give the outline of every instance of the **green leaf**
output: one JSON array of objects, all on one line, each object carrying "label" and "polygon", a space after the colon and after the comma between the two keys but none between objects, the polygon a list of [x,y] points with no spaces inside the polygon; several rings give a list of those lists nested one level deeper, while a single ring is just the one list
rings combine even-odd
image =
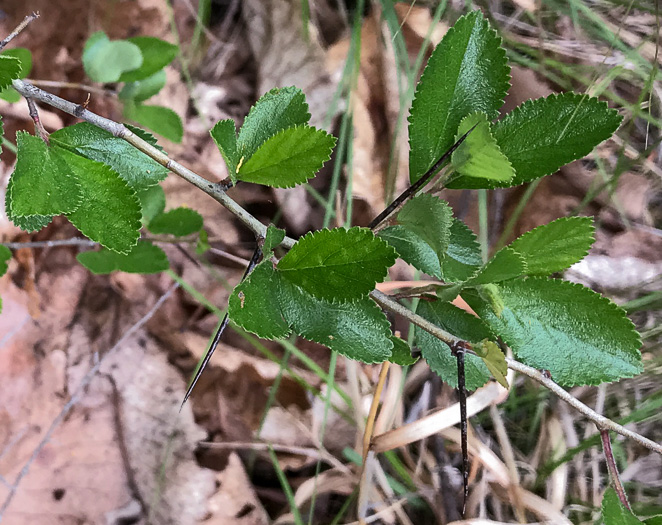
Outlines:
[{"label": "green leaf", "polygon": [[493,188],[493,181],[506,182],[510,181],[515,173],[509,160],[501,151],[491,132],[489,123],[484,113],[473,113],[464,118],[460,124],[455,139],[458,140],[475,126],[465,140],[452,155],[452,165],[460,176],[446,183],[446,187],[455,189],[466,188]]},{"label": "green leaf", "polygon": [[604,494],[602,504],[602,518],[605,525],[636,525],[642,523],[637,517],[622,504],[617,494],[613,488],[609,487]]},{"label": "green leaf", "polygon": [[307,126],[298,126],[285,129],[266,140],[248,160],[242,163],[238,168],[237,179],[247,182],[257,183],[274,187],[287,188],[303,183],[314,176],[330,158],[336,139],[322,130]]},{"label": "green leaf", "polygon": [[179,237],[188,235],[201,231],[203,224],[203,218],[199,213],[189,208],[184,207],[180,207],[158,215],[149,223],[148,228],[153,234],[171,234]]},{"label": "green leaf", "polygon": [[511,280],[492,286],[498,293],[498,309],[494,307],[476,292],[465,290],[462,296],[479,316],[510,346],[521,361],[538,369],[548,370],[555,381],[565,386],[594,385],[636,375],[642,371],[639,335],[623,310],[602,296],[580,285],[558,280],[542,278],[529,278],[524,280]]},{"label": "green leaf", "polygon": [[6,273],[8,268],[8,262],[12,256],[12,252],[8,247],[0,245],[0,277]]},{"label": "green leaf", "polygon": [[295,332],[306,339],[320,343],[349,358],[367,363],[383,362],[391,357],[392,347],[390,324],[381,310],[372,300],[366,297],[352,302],[333,302],[316,298],[281,277],[279,299],[283,315]]},{"label": "green leaf", "polygon": [[391,357],[388,360],[393,363],[403,366],[409,366],[415,364],[419,359],[412,356],[410,347],[408,343],[400,338],[392,335],[390,338],[393,344],[393,348]]},{"label": "green leaf", "polygon": [[492,131],[503,153],[507,156],[516,172],[515,178],[504,186],[518,185],[555,172],[562,166],[585,156],[597,145],[611,136],[620,124],[622,118],[618,113],[596,98],[576,93],[565,93],[525,102],[492,126]]},{"label": "green leaf", "polygon": [[[416,313],[432,323],[460,338],[473,343],[492,336],[481,320],[447,302],[437,301],[420,301],[417,308]],[[421,328],[415,327],[415,343],[420,349],[423,357],[433,371],[452,387],[457,387],[457,358],[452,355],[450,347]],[[466,389],[473,390],[485,384],[490,378],[489,370],[480,358],[468,352],[465,356],[465,371]]]},{"label": "green leaf", "polygon": [[271,261],[265,260],[257,266],[245,280],[236,286],[229,299],[228,311],[230,319],[245,330],[265,339],[276,339],[286,337],[290,332],[289,324],[283,317],[278,296],[280,292],[280,277],[274,269]]},{"label": "green leaf", "polygon": [[657,515],[649,517],[649,518],[643,520],[643,522],[647,525],[662,525],[662,514]]},{"label": "green leaf", "polygon": [[397,219],[399,224],[425,241],[433,250],[441,261],[448,247],[450,236],[450,227],[453,219],[451,207],[444,201],[439,198],[429,194],[421,194],[407,202],[399,213]]},{"label": "green leaf", "polygon": [[496,118],[509,86],[509,70],[505,51],[501,46],[501,39],[489,26],[480,11],[473,11],[459,19],[447,33],[433,52],[416,90],[409,120],[410,164],[410,179],[413,184],[453,145],[456,132],[461,121],[467,114],[478,111],[486,113],[490,120]]},{"label": "green leaf", "polygon": [[143,57],[139,47],[127,41],[122,40],[110,41],[105,33],[100,31],[91,35],[85,44],[82,57],[84,69],[91,80],[95,82],[106,83],[117,82],[125,71],[135,70],[140,67],[143,62]]},{"label": "green leaf", "polygon": [[200,230],[197,241],[195,250],[196,254],[200,256],[209,251],[211,247],[208,240],[208,233],[204,228]]},{"label": "green leaf", "polygon": [[16,136],[18,153],[15,171],[12,175],[11,208],[11,216],[31,216],[36,215],[49,216],[75,211],[81,203],[82,195],[80,185],[76,178],[72,176],[68,168],[54,152],[53,148],[46,145],[43,140],[24,132],[18,132]]},{"label": "green leaf", "polygon": [[[1,56],[8,56],[16,58],[20,61],[20,70],[17,77],[21,79],[28,76],[32,68],[32,56],[30,51],[25,48],[11,48],[13,49],[8,49],[2,52]],[[9,86],[4,89],[0,90],[0,98],[13,103],[17,102],[21,100],[21,96],[13,87]]]},{"label": "green leaf", "polygon": [[178,114],[171,109],[162,106],[137,104],[127,104],[125,107],[125,113],[128,118],[135,121],[141,125],[146,127],[165,138],[173,142],[177,143],[181,142],[183,135],[183,125],[181,119]]},{"label": "green leaf", "polygon": [[424,273],[441,278],[439,258],[430,245],[418,236],[412,233],[402,226],[397,225],[385,228],[378,233],[378,237],[384,240],[395,249],[402,259]]},{"label": "green leaf", "polygon": [[92,240],[116,252],[126,254],[135,246],[139,236],[141,214],[140,203],[135,191],[110,167],[102,163],[91,160],[61,148],[54,148],[55,153],[74,175],[80,185],[81,197],[81,205],[73,212],[67,214],[68,219],[85,235]]},{"label": "green leaf", "polygon": [[229,176],[236,182],[237,166],[239,160],[237,148],[237,137],[235,124],[232,119],[227,119],[218,122],[212,129],[210,133],[220,152],[227,166]]},{"label": "green leaf", "polygon": [[383,281],[389,267],[393,265],[396,259],[396,251],[384,241],[376,237],[369,229],[355,227],[348,230],[341,228],[311,232],[300,239],[278,264],[278,268],[285,279],[301,287],[308,293],[318,298],[329,299],[355,299],[366,295],[373,290],[376,283]]},{"label": "green leaf", "polygon": [[5,211],[8,219],[12,221],[16,226],[27,232],[31,232],[40,230],[49,224],[52,220],[54,216],[43,216],[39,215],[25,216],[17,216],[13,213],[12,202],[12,195],[13,181],[10,177],[7,187],[5,198]]},{"label": "green leaf", "polygon": [[119,79],[120,82],[132,82],[144,80],[161,70],[171,62],[172,62],[179,52],[179,47],[175,45],[154,37],[144,36],[140,36],[127,39],[128,42],[134,45],[140,50],[142,58],[142,62],[137,69],[126,70]]},{"label": "green leaf", "polygon": [[441,261],[441,274],[444,281],[449,282],[462,282],[468,279],[475,274],[482,264],[482,259],[480,246],[476,240],[476,236],[464,222],[454,218],[450,228],[450,236],[449,245],[445,255]]},{"label": "green leaf", "polygon": [[155,217],[163,212],[165,208],[165,194],[163,189],[160,185],[156,185],[144,189],[137,192],[142,212],[142,217],[141,222],[146,225]]},{"label": "green leaf", "polygon": [[594,230],[592,218],[588,217],[570,217],[556,220],[550,223],[536,228],[524,234],[510,244],[511,248],[520,254],[524,260],[529,275],[546,275],[566,269],[586,256],[594,240]]},{"label": "green leaf", "polygon": [[[138,191],[157,184],[167,176],[168,170],[146,155],[122,139],[115,137],[110,133],[86,122],[63,128],[51,134],[50,139],[51,143],[61,146],[89,159],[104,163],[113,168],[134,190]],[[148,142],[152,143],[148,138],[155,139],[152,135],[142,130],[131,127],[132,131]]]},{"label": "green leaf", "polygon": [[131,99],[137,102],[142,102],[159,93],[166,83],[166,74],[164,70],[161,70],[142,80],[132,82],[125,84],[119,94],[119,98],[123,100],[129,100]]},{"label": "green leaf", "polygon": [[474,345],[474,350],[476,353],[483,361],[492,375],[504,388],[508,389],[509,387],[506,377],[508,368],[505,356],[497,344],[492,341],[486,340]]},{"label": "green leaf", "polygon": [[286,234],[285,230],[280,229],[276,227],[272,224],[270,224],[267,229],[262,249],[263,253],[266,254],[270,253],[278,246],[279,246],[284,239]]},{"label": "green leaf", "polygon": [[244,162],[250,158],[265,141],[285,129],[296,126],[307,124],[310,118],[304,94],[297,87],[287,87],[283,88],[275,88],[262,96],[251,109],[240,130],[237,140],[237,155],[239,159],[243,158]]},{"label": "green leaf", "polygon": [[140,273],[144,274],[157,273],[169,269],[169,263],[166,255],[161,248],[154,245],[148,241],[139,241],[135,247],[127,254],[120,254],[104,248],[98,251],[91,251],[83,252],[77,255],[77,259],[80,263],[91,271],[96,274],[106,274],[116,271],[121,271],[131,273]]},{"label": "green leaf", "polygon": [[466,286],[471,286],[499,282],[515,278],[526,274],[527,269],[522,256],[512,248],[506,247],[498,251],[485,265],[478,273],[466,282]]},{"label": "green leaf", "polygon": [[4,89],[11,85],[13,80],[19,78],[22,69],[20,60],[14,57],[5,55],[0,55],[0,89]]}]

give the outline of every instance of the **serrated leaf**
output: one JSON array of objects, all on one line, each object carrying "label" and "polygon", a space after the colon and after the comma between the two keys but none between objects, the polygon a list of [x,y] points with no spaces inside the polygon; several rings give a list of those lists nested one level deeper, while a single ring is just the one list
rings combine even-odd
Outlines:
[{"label": "serrated leaf", "polygon": [[147,78],[125,84],[119,94],[119,98],[123,100],[128,100],[132,99],[136,102],[142,102],[159,93],[166,83],[166,74],[164,70],[160,70]]},{"label": "serrated leaf", "polygon": [[466,282],[466,286],[473,286],[481,284],[495,283],[515,278],[526,274],[527,269],[522,256],[512,248],[506,247],[498,251],[485,265],[478,273]]},{"label": "serrated leaf", "polygon": [[184,207],[179,207],[158,215],[149,222],[148,229],[155,234],[171,234],[179,237],[188,235],[201,231],[203,224],[203,218],[197,211]]},{"label": "serrated leaf", "polygon": [[285,279],[301,287],[308,293],[318,298],[343,300],[363,297],[373,290],[376,283],[383,281],[389,267],[395,263],[396,251],[384,241],[378,238],[368,229],[355,227],[346,230],[342,228],[312,232],[301,238],[285,256],[278,262],[278,268]]},{"label": "serrated leaf", "polygon": [[91,160],[61,148],[54,148],[55,153],[73,174],[80,185],[81,199],[80,205],[74,212],[66,214],[69,220],[85,235],[92,240],[116,252],[126,254],[135,246],[139,236],[141,214],[140,203],[135,191],[110,167],[102,163]]},{"label": "serrated leaf", "polygon": [[143,62],[143,57],[139,47],[132,43],[122,40],[111,41],[104,32],[100,31],[91,35],[84,45],[82,60],[85,70],[90,79],[95,82],[106,83],[117,82],[125,71],[135,70],[140,67]]},{"label": "serrated leaf", "polygon": [[390,362],[403,366],[409,366],[414,364],[418,361],[418,357],[413,357],[408,343],[400,338],[395,336],[391,336],[391,340],[393,343],[393,348],[391,357],[389,359]]},{"label": "serrated leaf", "polygon": [[580,285],[564,281],[541,278],[508,281],[492,286],[497,290],[502,311],[498,315],[490,304],[473,291],[465,290],[462,296],[479,316],[510,346],[521,361],[536,368],[548,370],[555,381],[565,386],[594,385],[636,375],[642,371],[639,335],[623,310],[602,296]]},{"label": "serrated leaf", "polygon": [[0,277],[6,273],[8,268],[8,262],[12,256],[12,252],[8,247],[0,245]]},{"label": "serrated leaf", "polygon": [[76,178],[54,153],[54,149],[46,145],[43,140],[24,132],[18,132],[16,136],[17,146],[17,160],[15,170],[11,177],[12,184],[11,199],[11,215],[16,216],[31,216],[35,215],[50,216],[75,211],[81,203],[82,194],[80,185]]},{"label": "serrated leaf", "polygon": [[398,223],[425,241],[441,260],[447,249],[450,237],[450,228],[452,221],[452,210],[446,202],[435,196],[428,194],[421,194],[407,202],[397,216]]},{"label": "serrated leaf", "polygon": [[128,42],[138,47],[142,57],[142,63],[137,69],[127,70],[123,73],[119,79],[120,82],[133,82],[143,80],[153,75],[172,62],[179,52],[179,47],[175,45],[154,37],[144,36],[138,36],[127,39]]},{"label": "serrated leaf", "polygon": [[[472,342],[477,342],[492,336],[481,320],[447,302],[437,301],[420,301],[417,308],[416,313],[429,321],[459,338]],[[421,328],[415,327],[415,345],[420,348],[422,355],[432,370],[444,381],[453,387],[457,387],[457,362],[456,357],[452,355],[450,347]],[[474,390],[485,384],[490,378],[489,370],[480,358],[468,352],[465,356],[465,377],[467,390]]]},{"label": "serrated leaf", "polygon": [[210,132],[210,133],[220,152],[226,164],[228,172],[233,181],[236,182],[237,166],[239,160],[238,156],[236,127],[233,119],[227,119],[217,122]]},{"label": "serrated leaf", "polygon": [[424,273],[441,278],[439,258],[430,245],[418,236],[409,231],[403,226],[396,225],[385,228],[378,233],[378,236],[383,239],[396,250],[399,256],[405,261]]},{"label": "serrated leaf", "polygon": [[366,297],[352,302],[334,302],[316,298],[281,277],[279,299],[283,315],[295,332],[306,339],[320,343],[349,358],[367,363],[383,362],[391,357],[393,343],[390,338],[391,334],[390,325],[381,309],[370,299]]},{"label": "serrated leaf", "polygon": [[[8,56],[16,58],[20,61],[20,69],[16,78],[22,79],[28,76],[32,68],[32,56],[30,51],[25,48],[14,48],[10,49],[4,50],[0,56]],[[0,99],[13,103],[20,101],[22,97],[13,87],[9,86],[4,89],[0,89]]]},{"label": "serrated leaf", "polygon": [[505,51],[501,46],[501,40],[483,17],[480,11],[473,11],[459,19],[447,33],[433,52],[416,90],[409,120],[410,166],[410,179],[413,184],[453,145],[455,134],[462,119],[471,112],[480,111],[486,113],[489,119],[495,119],[509,87],[509,70]]},{"label": "serrated leaf", "polygon": [[562,166],[585,156],[596,146],[611,136],[620,124],[622,118],[617,111],[608,108],[607,104],[593,97],[575,93],[565,93],[525,102],[492,126],[492,131],[502,152],[507,156],[515,170],[515,177],[506,186],[518,185],[555,172]]},{"label": "serrated leaf", "polygon": [[79,253],[76,258],[80,263],[95,274],[106,274],[116,271],[147,274],[156,273],[169,269],[169,263],[165,252],[160,248],[147,241],[139,241],[128,254],[120,254],[104,248],[98,251],[90,251]]},{"label": "serrated leaf", "polygon": [[307,124],[310,118],[305,97],[301,90],[295,87],[286,87],[284,88],[274,88],[260,98],[251,109],[246,117],[238,135],[237,142],[238,159],[248,160],[266,140],[283,130],[288,128]]},{"label": "serrated leaf", "polygon": [[464,222],[454,218],[450,228],[449,246],[444,256],[441,261],[441,275],[444,281],[449,282],[462,282],[474,275],[483,262],[481,254],[480,246],[476,240],[476,236]]},{"label": "serrated leaf", "polygon": [[137,192],[142,212],[142,217],[141,221],[143,224],[147,224],[155,217],[163,212],[165,208],[165,194],[163,188],[159,185],[155,185]]},{"label": "serrated leaf", "polygon": [[228,311],[230,319],[245,330],[265,339],[274,339],[286,337],[290,332],[289,324],[283,317],[278,296],[280,292],[280,277],[274,269],[271,261],[265,260],[257,266],[245,280],[236,286],[229,299]]},{"label": "serrated leaf", "polygon": [[548,224],[540,226],[524,234],[508,246],[520,254],[524,260],[529,275],[546,275],[566,269],[586,256],[594,240],[594,231],[593,222],[590,217],[570,217],[556,220]]},{"label": "serrated leaf", "polygon": [[306,126],[297,126],[284,129],[268,139],[256,150],[253,155],[238,168],[237,179],[244,181],[282,188],[288,188],[305,182],[314,176],[330,158],[336,139],[322,130]]},{"label": "serrated leaf", "polygon": [[135,121],[141,125],[146,127],[165,138],[173,142],[177,143],[181,142],[183,135],[183,125],[181,119],[178,114],[171,109],[162,106],[154,105],[132,104],[125,105],[125,115],[130,119]]},{"label": "serrated leaf", "polygon": [[[136,191],[152,186],[165,179],[169,171],[125,141],[88,123],[84,122],[75,125],[63,128],[51,134],[50,139],[51,143],[61,146],[89,159],[107,164],[117,172]],[[154,137],[142,130],[138,132],[136,127],[131,129],[143,139],[152,142],[145,137]]]},{"label": "serrated leaf", "polygon": [[26,216],[17,216],[13,213],[12,204],[12,194],[13,182],[11,178],[10,179],[7,186],[5,198],[5,212],[8,219],[12,221],[13,224],[27,232],[31,232],[40,230],[49,224],[52,220],[54,216],[42,216],[38,215]]},{"label": "serrated leaf", "polygon": [[262,249],[263,253],[267,254],[272,252],[284,239],[286,234],[285,230],[280,229],[272,224],[270,224],[267,229]]},{"label": "serrated leaf", "polygon": [[622,504],[617,494],[613,488],[608,487],[604,494],[602,504],[602,519],[605,525],[636,525],[642,523],[636,516]]},{"label": "serrated leaf", "polygon": [[473,128],[471,132],[453,154],[451,159],[453,167],[460,176],[446,183],[446,187],[455,189],[468,188],[493,188],[493,180],[502,183],[510,181],[515,173],[510,161],[501,151],[491,132],[490,125],[484,113],[473,113],[464,118],[460,124],[456,136],[456,141]]},{"label": "serrated leaf", "polygon": [[474,345],[474,350],[478,356],[482,359],[493,377],[505,388],[508,389],[509,387],[506,377],[508,368],[505,356],[497,344],[492,341],[486,340]]},{"label": "serrated leaf", "polygon": [[0,89],[4,89],[12,85],[12,80],[19,78],[21,71],[21,64],[20,60],[14,57],[5,55],[0,55]]},{"label": "serrated leaf", "polygon": [[150,144],[160,151],[164,153],[164,149],[158,144],[158,140],[153,134],[146,130],[134,125],[128,124],[124,124],[126,128],[127,128],[136,135]]}]

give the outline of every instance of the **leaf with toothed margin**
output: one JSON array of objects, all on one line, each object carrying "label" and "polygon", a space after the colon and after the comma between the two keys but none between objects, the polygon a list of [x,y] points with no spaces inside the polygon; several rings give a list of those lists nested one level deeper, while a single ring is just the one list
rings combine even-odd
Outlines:
[{"label": "leaf with toothed margin", "polygon": [[637,525],[643,523],[649,524],[648,519],[643,522],[636,517],[633,513],[624,506],[616,492],[613,488],[608,487],[604,494],[601,508],[602,512],[602,522],[605,525]]},{"label": "leaf with toothed margin", "polygon": [[11,177],[12,188],[11,193],[11,215],[17,217],[36,216],[51,216],[75,211],[81,204],[82,195],[79,181],[71,172],[69,168],[55,153],[55,149],[46,145],[43,140],[24,132],[18,132],[16,137],[17,145],[17,158],[15,170]]},{"label": "leaf with toothed margin", "polygon": [[476,240],[476,236],[464,222],[454,218],[450,228],[450,235],[448,248],[444,256],[441,261],[441,274],[444,281],[449,282],[461,282],[466,280],[473,276],[482,264],[482,259],[480,246]]},{"label": "leaf with toothed margin", "polygon": [[8,219],[12,221],[13,224],[27,232],[32,232],[41,230],[51,222],[54,216],[30,215],[32,216],[17,216],[13,213],[12,204],[12,190],[13,184],[10,178],[7,188],[5,198],[5,212]]},{"label": "leaf with toothed margin", "polygon": [[[420,301],[417,308],[416,313],[432,323],[459,338],[471,342],[478,342],[491,336],[490,331],[481,320],[447,302],[437,301]],[[449,346],[419,327],[415,327],[415,345],[420,348],[423,357],[433,371],[452,387],[457,387],[457,359],[452,354]],[[465,377],[467,390],[474,390],[485,384],[490,378],[489,370],[479,357],[468,353],[465,357]]]},{"label": "leaf with toothed margin", "polygon": [[400,257],[406,262],[421,271],[434,277],[441,278],[439,258],[430,245],[421,238],[411,232],[404,227],[399,225],[384,228],[378,233],[378,237],[384,240],[395,249]]},{"label": "leaf with toothed margin", "polygon": [[307,126],[298,126],[284,129],[268,139],[246,160],[238,167],[236,178],[241,181],[261,184],[273,187],[286,188],[292,187],[305,182],[314,176],[330,158],[336,139],[322,130]]},{"label": "leaf with toothed margin", "polygon": [[108,274],[115,271],[120,271],[131,273],[149,274],[162,272],[169,268],[169,262],[164,251],[150,242],[144,240],[139,242],[126,254],[120,254],[104,248],[98,251],[86,251],[77,255],[77,260],[91,272],[97,274]]},{"label": "leaf with toothed margin", "polygon": [[502,152],[507,156],[515,170],[515,176],[509,183],[499,184],[499,187],[515,186],[553,173],[562,166],[587,155],[592,149],[612,135],[618,128],[622,120],[617,111],[609,108],[606,103],[584,94],[572,93],[564,93],[525,102],[492,126],[492,131]]},{"label": "leaf with toothed margin", "polygon": [[396,262],[396,251],[366,228],[353,227],[349,229],[339,228],[331,230],[326,229],[309,233],[298,241],[293,247],[278,263],[278,268],[284,279],[303,288],[306,292],[318,298],[330,300],[349,300],[363,297],[373,290],[376,283],[382,281],[386,276],[388,268]]},{"label": "leaf with toothed margin", "polygon": [[126,117],[150,129],[168,140],[177,143],[181,142],[184,133],[182,121],[178,114],[173,110],[164,106],[154,105],[147,105],[128,101],[124,107],[124,113]]},{"label": "leaf with toothed margin", "polygon": [[429,194],[421,194],[408,201],[402,208],[397,217],[398,223],[406,229],[422,239],[430,246],[437,255],[440,260],[446,251],[449,243],[452,218],[452,211],[448,203],[437,197]]},{"label": "leaf with toothed margin", "polygon": [[512,248],[506,247],[499,250],[482,268],[463,285],[467,286],[473,286],[499,282],[515,278],[526,274],[527,269],[522,256]]},{"label": "leaf with toothed margin", "polygon": [[282,277],[280,281],[279,301],[283,315],[295,332],[306,339],[320,343],[349,358],[367,363],[383,362],[391,357],[393,345],[391,338],[390,324],[381,309],[370,299],[366,297],[350,302],[328,301],[314,297]]},{"label": "leaf with toothed margin", "polygon": [[0,55],[0,90],[11,86],[13,80],[19,78],[22,70],[21,61],[14,56]]},{"label": "leaf with toothed margin", "polygon": [[277,246],[279,246],[284,239],[286,235],[285,230],[280,229],[272,224],[270,224],[267,229],[262,249],[265,259],[270,255]]},{"label": "leaf with toothed margin", "polygon": [[[86,158],[109,165],[115,171],[136,191],[155,185],[166,178],[168,170],[124,140],[114,136],[110,133],[86,122],[60,129],[50,135],[51,144],[60,146]],[[134,132],[148,142],[158,148],[153,142],[154,137],[145,131],[141,130]]]},{"label": "leaf with toothed margin", "polygon": [[418,361],[418,357],[413,357],[411,351],[409,344],[401,338],[395,336],[391,336],[391,340],[393,343],[393,348],[391,357],[389,359],[390,362],[403,366],[409,366],[414,364]]},{"label": "leaf with toothed margin", "polygon": [[[28,76],[32,68],[32,56],[30,51],[25,48],[12,48],[2,51],[1,56],[7,56],[17,58],[20,62],[20,70],[15,78],[22,79]],[[19,102],[22,97],[13,87],[9,86],[4,89],[0,89],[0,99],[13,103]]]},{"label": "leaf with toothed margin", "polygon": [[501,45],[501,39],[489,24],[480,11],[473,11],[459,19],[447,33],[433,52],[417,87],[409,118],[410,165],[410,179],[413,184],[453,145],[455,134],[462,119],[469,113],[478,111],[486,113],[489,119],[495,119],[509,87],[510,69],[508,65],[505,51]]},{"label": "leaf with toothed margin", "polygon": [[310,119],[310,115],[304,94],[298,87],[285,87],[283,88],[274,88],[260,98],[251,109],[246,117],[237,137],[237,163],[248,160],[264,142],[281,131],[288,128],[307,124]]},{"label": "leaf with toothed margin", "polygon": [[280,277],[274,269],[271,260],[266,260],[256,266],[246,279],[236,286],[229,299],[228,313],[231,320],[245,330],[265,339],[274,339],[283,338],[289,335],[291,331],[288,323],[281,312],[279,297],[279,283]]},{"label": "leaf with toothed margin", "polygon": [[505,388],[509,388],[509,387],[506,377],[508,368],[505,356],[499,347],[495,342],[486,339],[480,343],[474,344],[473,347],[477,355],[481,358],[496,381]]},{"label": "leaf with toothed margin", "polygon": [[210,131],[210,133],[222,156],[226,164],[228,173],[233,182],[236,182],[238,158],[237,143],[237,135],[234,120],[230,119],[218,121]]},{"label": "leaf with toothed margin", "polygon": [[137,192],[142,212],[142,216],[141,220],[145,226],[155,217],[163,212],[165,208],[165,193],[163,189],[160,185],[156,185],[144,189]]},{"label": "leaf with toothed margin", "polygon": [[496,311],[492,303],[473,290],[464,290],[462,296],[471,307],[504,342],[510,346],[517,357],[524,363],[535,368],[548,370],[555,381],[564,386],[593,385],[634,376],[642,371],[639,335],[623,310],[604,297],[580,285],[560,280],[532,277],[525,279],[517,279],[490,285],[498,296],[498,307]]},{"label": "leaf with toothed margin", "polygon": [[515,173],[508,159],[501,151],[491,132],[490,125],[484,113],[473,113],[464,118],[461,122],[456,135],[456,140],[471,130],[471,132],[453,154],[451,159],[454,169],[460,176],[448,181],[445,185],[449,188],[492,188],[495,180],[501,183],[509,182]]},{"label": "leaf with toothed margin", "polygon": [[102,163],[91,160],[61,148],[54,148],[54,152],[62,163],[66,165],[80,185],[81,199],[80,205],[74,212],[66,214],[69,220],[85,235],[92,240],[116,252],[125,254],[131,251],[138,241],[142,215],[139,200],[134,190],[110,167]]},{"label": "leaf with toothed margin", "polygon": [[524,234],[511,243],[509,247],[521,255],[527,268],[527,275],[546,275],[564,270],[585,257],[594,241],[594,229],[592,217],[570,217],[556,220],[548,224],[540,226]]}]

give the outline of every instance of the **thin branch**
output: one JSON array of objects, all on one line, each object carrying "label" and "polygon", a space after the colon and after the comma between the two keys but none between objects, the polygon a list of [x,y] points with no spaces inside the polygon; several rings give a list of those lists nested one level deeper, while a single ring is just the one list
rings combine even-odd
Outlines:
[{"label": "thin branch", "polygon": [[0,51],[12,40],[30,24],[35,19],[39,18],[39,12],[34,12],[31,14],[26,16],[20,24],[4,39],[0,43]]},{"label": "thin branch", "polygon": [[16,250],[26,248],[48,248],[70,246],[94,247],[98,245],[98,243],[89,239],[77,238],[73,238],[69,239],[53,240],[41,241],[19,242],[6,242],[0,243],[0,246],[4,246],[12,250]]},{"label": "thin branch", "polygon": [[80,400],[88,386],[97,374],[104,363],[112,355],[123,345],[141,328],[147,323],[179,286],[178,282],[174,283],[159,299],[149,311],[137,322],[130,328],[126,332],[114,346],[102,356],[83,378],[69,400],[62,409],[58,415],[53,421],[40,442],[33,451],[14,481],[4,502],[0,508],[0,521],[8,508],[23,478],[27,475],[32,464],[52,437],[55,431],[65,419],[69,413]]},{"label": "thin branch", "polygon": [[632,511],[616,465],[610,439],[609,430],[602,428],[600,431],[601,439],[608,469],[609,474],[616,492],[621,502],[628,510]]},{"label": "thin branch", "polygon": [[559,385],[540,371],[514,360],[510,358],[506,358],[508,367],[533,379],[544,386],[581,413],[588,419],[592,421],[600,430],[605,429],[613,431],[630,439],[655,452],[662,455],[662,446],[643,436],[626,428],[598,413],[574,397]]},{"label": "thin branch", "polygon": [[86,91],[89,93],[95,93],[104,96],[115,96],[118,94],[115,90],[84,84],[69,82],[29,79],[25,79],[26,81],[31,83],[32,85],[46,88],[59,89],[76,89]]}]

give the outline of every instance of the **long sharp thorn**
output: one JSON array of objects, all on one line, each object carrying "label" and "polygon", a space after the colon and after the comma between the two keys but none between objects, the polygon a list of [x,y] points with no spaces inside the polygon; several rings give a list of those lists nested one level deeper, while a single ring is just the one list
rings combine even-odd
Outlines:
[{"label": "long sharp thorn", "polygon": [[423,176],[405,190],[388,206],[368,225],[368,228],[374,229],[385,220],[406,200],[417,192],[421,188],[426,185],[430,178],[436,174],[443,165],[450,157],[457,148],[462,144],[469,134],[473,131],[477,124],[476,124],[457,140]]},{"label": "long sharp thorn", "polygon": [[[216,332],[212,341],[200,365],[197,369],[194,376],[189,385],[186,393],[180,407],[180,412],[181,409],[189,398],[193,390],[210,360],[220,341],[222,335],[229,322],[228,314],[226,313],[219,327]],[[259,244],[254,252],[251,259],[241,280],[243,281],[252,271],[254,269],[262,255],[262,250]]]},{"label": "long sharp thorn", "polygon": [[458,372],[458,388],[461,419],[461,443],[463,467],[463,484],[464,494],[462,512],[463,519],[465,518],[468,495],[468,477],[469,473],[468,450],[468,443],[466,397],[465,366],[465,346],[460,342],[455,348],[455,352],[457,360]]}]

